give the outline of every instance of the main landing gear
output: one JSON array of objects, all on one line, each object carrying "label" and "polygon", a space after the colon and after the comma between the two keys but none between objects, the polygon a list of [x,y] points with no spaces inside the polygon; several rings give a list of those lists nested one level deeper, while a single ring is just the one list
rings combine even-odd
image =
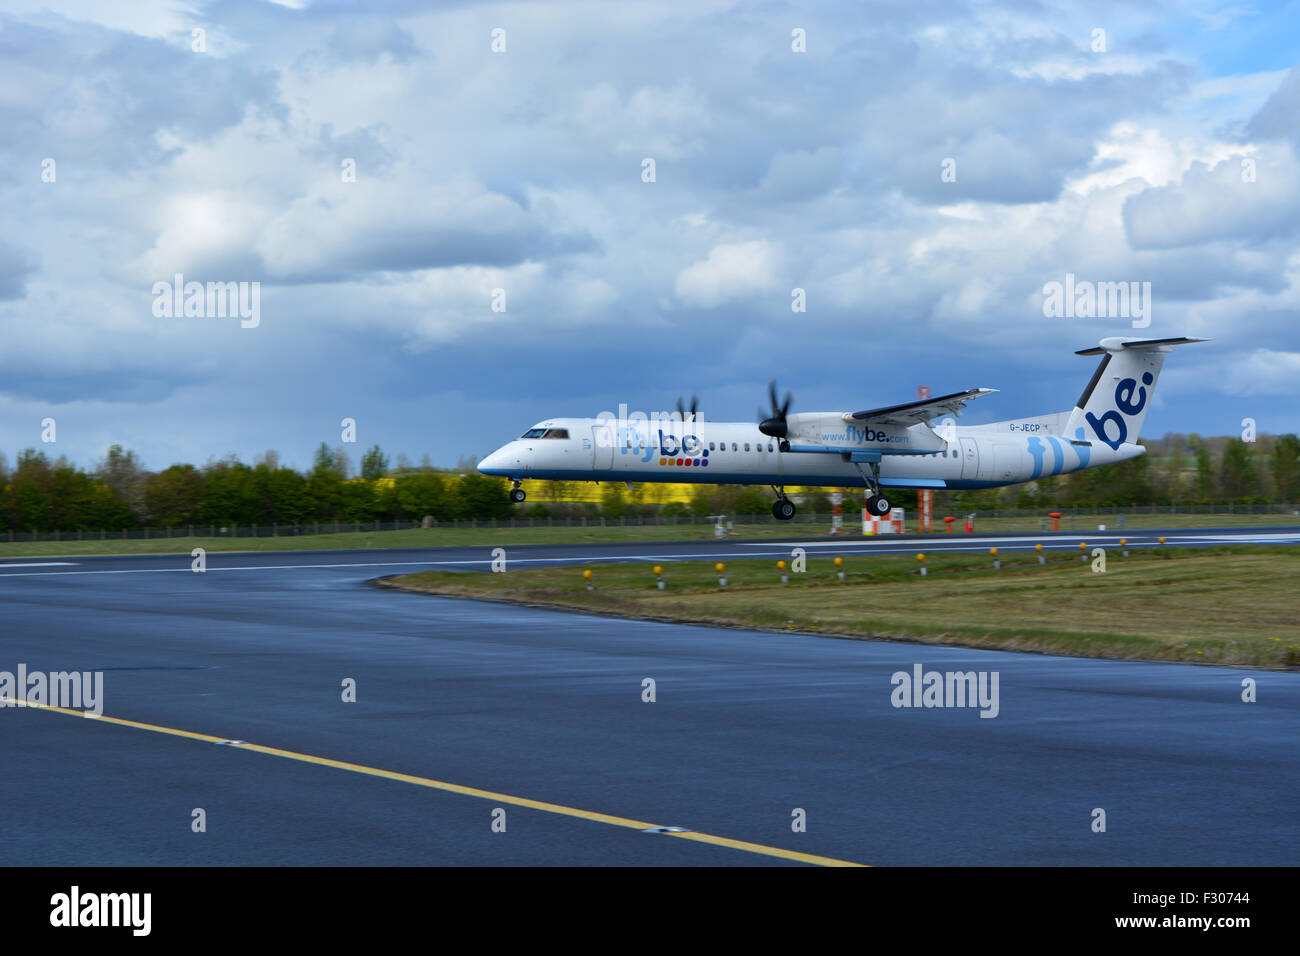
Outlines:
[{"label": "main landing gear", "polygon": [[526,498],[526,492],[520,486],[520,480],[513,480],[511,489],[509,493],[510,500],[514,503],[522,503]]},{"label": "main landing gear", "polygon": [[870,474],[864,469],[862,463],[857,463],[858,468],[862,475],[867,488],[867,495],[864,506],[869,514],[876,517],[882,517],[888,514],[893,506],[881,491],[879,484],[879,462],[869,462],[868,466],[870,470]]},{"label": "main landing gear", "polygon": [[784,494],[783,488],[779,489],[775,486],[772,486],[774,492],[778,495],[778,499],[772,504],[772,513],[773,517],[779,520],[790,520],[796,515],[796,508],[793,502]]},{"label": "main landing gear", "polygon": [[869,514],[878,517],[882,517],[888,514],[892,508],[892,506],[888,499],[877,493],[867,498],[864,505]]}]

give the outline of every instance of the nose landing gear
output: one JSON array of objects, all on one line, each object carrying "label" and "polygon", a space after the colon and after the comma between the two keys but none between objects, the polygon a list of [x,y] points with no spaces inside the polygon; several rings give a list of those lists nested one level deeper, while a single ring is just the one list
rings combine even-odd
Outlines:
[{"label": "nose landing gear", "polygon": [[512,486],[508,496],[513,503],[522,503],[526,498],[526,492],[520,486],[520,480],[512,480]]}]

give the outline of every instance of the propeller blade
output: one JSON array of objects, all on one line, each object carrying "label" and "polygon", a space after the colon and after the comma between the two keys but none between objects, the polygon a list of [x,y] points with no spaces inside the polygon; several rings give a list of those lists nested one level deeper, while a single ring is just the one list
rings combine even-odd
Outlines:
[{"label": "propeller blade", "polygon": [[784,402],[780,401],[775,379],[771,379],[769,383],[769,397],[772,411],[765,418],[760,409],[759,416],[759,428],[763,434],[778,438],[785,438],[788,432],[787,416],[793,402],[793,392],[787,391]]}]

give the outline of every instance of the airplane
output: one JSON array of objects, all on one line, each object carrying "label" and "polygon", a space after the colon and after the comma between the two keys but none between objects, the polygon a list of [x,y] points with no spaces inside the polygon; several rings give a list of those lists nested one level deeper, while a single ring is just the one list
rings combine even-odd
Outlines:
[{"label": "airplane", "polygon": [[556,418],[543,420],[478,463],[480,473],[510,479],[512,502],[525,501],[524,480],[606,481],[651,482],[769,485],[777,496],[771,512],[779,520],[793,519],[797,508],[784,492],[785,485],[834,487],[865,486],[867,513],[884,517],[891,509],[886,488],[950,490],[999,487],[1128,460],[1146,453],[1137,441],[1163,362],[1173,346],[1209,340],[1193,337],[1147,339],[1113,336],[1075,354],[1102,357],[1080,398],[1072,410],[961,428],[949,417],[936,429],[931,422],[943,415],[959,416],[967,403],[997,389],[973,388],[929,399],[855,412],[790,412],[793,399],[789,391],[779,404],[775,382],[769,383],[771,412],[754,423],[697,421],[695,401],[687,412],[679,398],[676,413],[602,415],[596,418]]}]

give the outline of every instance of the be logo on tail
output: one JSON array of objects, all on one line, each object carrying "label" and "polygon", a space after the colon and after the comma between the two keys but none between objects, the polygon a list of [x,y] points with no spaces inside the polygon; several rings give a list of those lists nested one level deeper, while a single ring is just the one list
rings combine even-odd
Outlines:
[{"label": "be logo on tail", "polygon": [[[1118,450],[1128,437],[1128,426],[1124,415],[1137,415],[1144,407],[1148,396],[1147,389],[1139,386],[1134,378],[1126,378],[1119,381],[1115,390],[1114,401],[1118,409],[1108,411],[1099,418],[1089,412],[1084,416],[1096,436],[1103,442],[1114,450]],[[1107,422],[1113,422],[1119,434],[1113,439],[1107,435]],[[1155,381],[1151,372],[1144,372],[1142,376],[1143,385],[1150,386]],[[1134,402],[1135,391],[1137,396]]]}]

